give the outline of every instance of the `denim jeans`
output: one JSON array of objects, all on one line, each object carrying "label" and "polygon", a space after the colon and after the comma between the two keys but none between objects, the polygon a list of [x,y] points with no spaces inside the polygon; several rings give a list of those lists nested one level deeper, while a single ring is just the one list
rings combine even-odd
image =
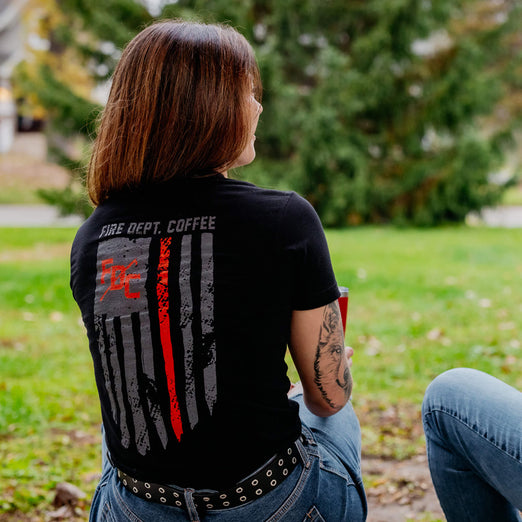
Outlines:
[{"label": "denim jeans", "polygon": [[427,451],[432,479],[443,510],[449,522],[488,522],[521,521],[518,511],[522,506],[522,393],[490,375],[471,369],[454,369],[446,372],[436,378],[427,389],[423,404],[423,420],[427,443]]},{"label": "denim jeans", "polygon": [[[92,501],[90,516],[90,522],[163,522],[170,521],[246,522],[276,521],[291,522],[317,521],[338,522],[363,522],[366,518],[367,509],[360,468],[361,438],[359,423],[350,402],[336,415],[326,418],[316,417],[305,408],[301,395],[293,398],[300,404],[300,415],[303,425],[304,444],[298,441],[298,448],[304,461],[274,490],[249,504],[229,509],[215,510],[200,514],[195,511],[188,513],[182,509],[147,501],[134,495],[124,488],[118,479],[116,469],[112,467],[103,448],[103,467],[101,479]],[[186,495],[190,495],[190,490],[186,490]]]}]

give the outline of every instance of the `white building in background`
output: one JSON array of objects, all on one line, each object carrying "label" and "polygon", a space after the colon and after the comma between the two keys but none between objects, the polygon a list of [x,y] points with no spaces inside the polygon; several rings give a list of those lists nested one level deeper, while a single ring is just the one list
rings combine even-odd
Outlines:
[{"label": "white building in background", "polygon": [[0,85],[0,154],[6,153],[10,150],[13,143],[16,130],[16,108],[9,85],[8,83]]},{"label": "white building in background", "polygon": [[10,81],[11,75],[14,67],[21,60],[23,51],[22,38],[22,31],[20,14],[23,6],[27,0],[0,0],[0,154],[9,151],[12,145],[16,129],[16,122],[17,118],[15,102],[13,98]]}]

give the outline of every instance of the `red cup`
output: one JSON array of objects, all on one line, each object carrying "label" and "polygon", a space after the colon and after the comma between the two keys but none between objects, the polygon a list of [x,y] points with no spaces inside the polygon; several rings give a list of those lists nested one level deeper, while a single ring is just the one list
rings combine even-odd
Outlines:
[{"label": "red cup", "polygon": [[343,333],[346,334],[346,329],[347,317],[349,297],[349,289],[345,287],[339,287],[339,292],[340,290],[341,295],[338,299],[341,314],[343,329]]}]

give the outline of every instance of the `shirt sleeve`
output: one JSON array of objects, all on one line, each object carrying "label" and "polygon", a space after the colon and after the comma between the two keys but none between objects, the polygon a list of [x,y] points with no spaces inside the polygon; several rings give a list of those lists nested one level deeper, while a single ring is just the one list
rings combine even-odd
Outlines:
[{"label": "shirt sleeve", "polygon": [[284,254],[290,286],[292,309],[297,310],[304,310],[317,308],[330,303],[337,299],[340,295],[333,269],[326,239],[319,217],[311,205],[302,197],[292,192],[288,200],[283,217],[281,227]]}]

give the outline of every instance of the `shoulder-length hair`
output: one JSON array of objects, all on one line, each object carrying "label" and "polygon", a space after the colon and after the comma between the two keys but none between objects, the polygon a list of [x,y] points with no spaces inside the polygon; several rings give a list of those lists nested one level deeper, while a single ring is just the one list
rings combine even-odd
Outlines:
[{"label": "shoulder-length hair", "polygon": [[212,172],[226,170],[239,156],[248,143],[252,116],[249,97],[253,90],[258,99],[261,94],[260,76],[252,48],[243,36],[231,27],[170,20],[153,24],[137,35],[126,47],[116,68],[108,101],[102,115],[87,174],[87,184],[90,197],[95,206],[119,191],[167,181],[175,176],[202,176]]}]

